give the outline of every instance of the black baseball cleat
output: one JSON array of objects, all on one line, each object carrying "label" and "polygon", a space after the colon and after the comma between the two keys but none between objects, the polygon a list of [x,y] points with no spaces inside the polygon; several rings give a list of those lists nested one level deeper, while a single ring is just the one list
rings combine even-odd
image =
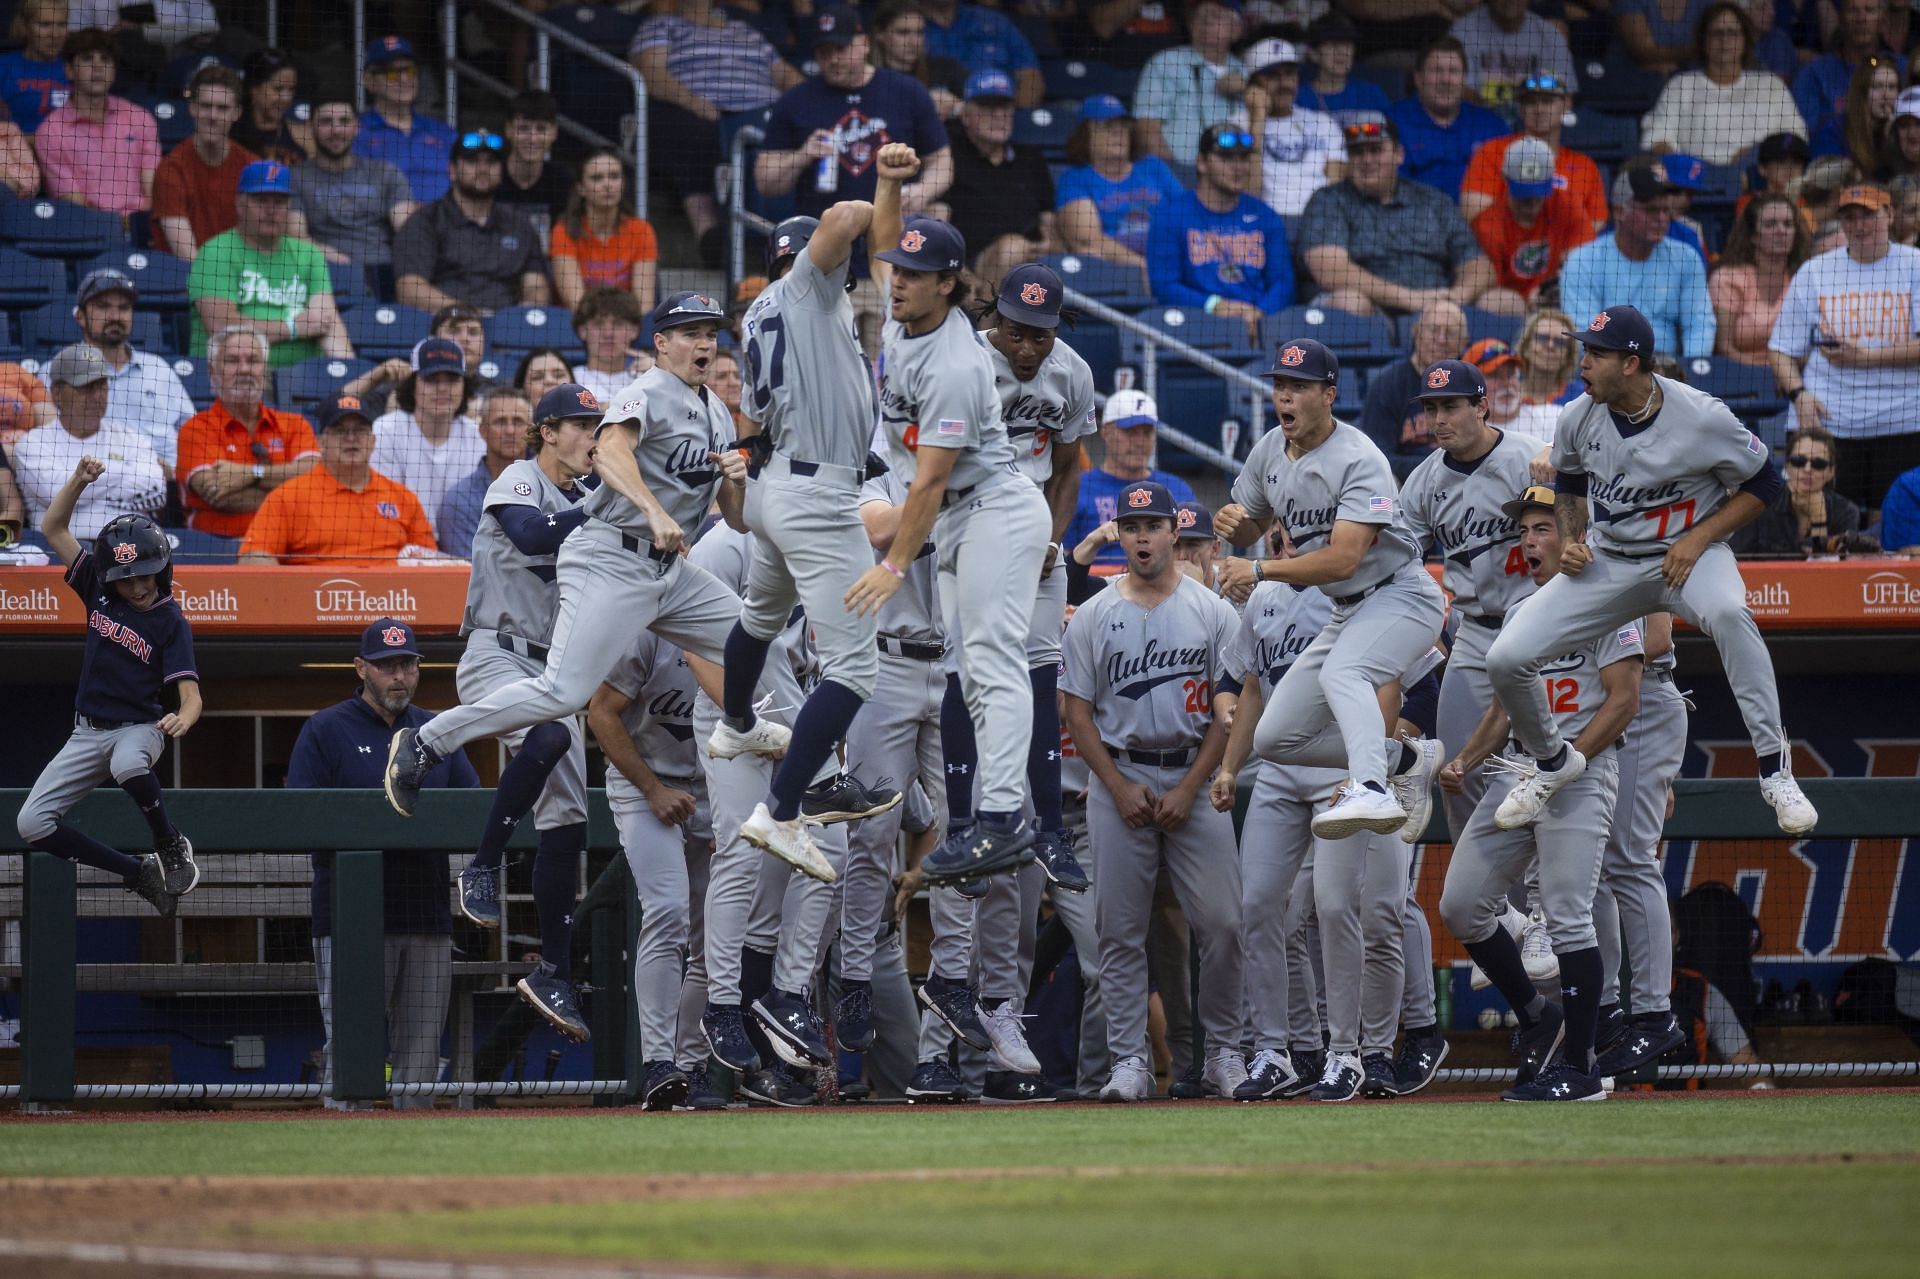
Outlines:
[{"label": "black baseball cleat", "polygon": [[743,1010],[737,1005],[718,1005],[708,1004],[701,1018],[703,1035],[713,1056],[720,1064],[744,1075],[761,1069],[760,1059],[747,1032]]},{"label": "black baseball cleat", "polygon": [[728,1108],[729,1096],[713,1086],[710,1077],[710,1062],[703,1061],[696,1066],[687,1068],[684,1072],[689,1080],[689,1090],[686,1097],[673,1108],[678,1111],[723,1111]]},{"label": "black baseball cleat", "polygon": [[962,1103],[971,1100],[963,1081],[943,1057],[920,1062],[916,1067],[906,1089],[906,1095],[910,1103]]},{"label": "black baseball cleat", "polygon": [[1054,1096],[1039,1076],[1009,1072],[987,1071],[985,1077],[984,1088],[980,1100],[985,1105],[1019,1105],[1054,1101]]},{"label": "black baseball cleat", "polygon": [[971,1047],[983,1052],[992,1048],[992,1042],[979,1017],[977,992],[971,985],[950,980],[931,972],[917,993],[920,1002],[942,1020],[954,1034]]},{"label": "black baseball cleat", "polygon": [[1075,857],[1071,832],[1065,830],[1041,831],[1035,845],[1036,858],[1051,884],[1062,891],[1078,894],[1090,890],[1091,881]]},{"label": "black baseball cleat", "polygon": [[1637,1015],[1631,1019],[1627,1032],[1598,1059],[1593,1073],[1599,1076],[1617,1076],[1626,1074],[1656,1061],[1667,1052],[1685,1042],[1686,1036],[1673,1014],[1668,1011]]},{"label": "black baseball cleat", "polygon": [[945,885],[969,901],[977,901],[986,896],[989,885],[986,877],[982,876],[958,880]]},{"label": "black baseball cleat", "polygon": [[1292,1049],[1290,1054],[1297,1077],[1292,1083],[1281,1086],[1277,1093],[1277,1098],[1289,1100],[1305,1096],[1318,1086],[1325,1067],[1327,1053],[1318,1049]]},{"label": "black baseball cleat", "polygon": [[1362,1095],[1371,1099],[1388,1099],[1400,1095],[1393,1061],[1386,1053],[1368,1053],[1362,1057]]},{"label": "black baseball cleat", "polygon": [[1564,1016],[1559,1005],[1548,1001],[1534,1027],[1514,1031],[1511,1042],[1512,1052],[1520,1061],[1513,1087],[1517,1089],[1531,1082],[1556,1057],[1564,1038]]},{"label": "black baseball cleat", "polygon": [[479,927],[490,929],[500,929],[502,920],[499,889],[502,866],[486,867],[470,864],[459,873],[457,901],[460,914]]},{"label": "black baseball cleat", "polygon": [[859,820],[886,812],[902,803],[902,793],[881,783],[869,788],[850,773],[844,772],[805,790],[801,806],[803,819],[810,824],[821,825]]},{"label": "black baseball cleat", "polygon": [[1025,822],[1019,820],[1004,828],[983,820],[974,823],[961,838],[952,836],[925,859],[922,868],[927,884],[938,884],[1012,871],[1034,859],[1035,835]]},{"label": "black baseball cleat", "polygon": [[1595,1038],[1595,1057],[1603,1055],[1622,1041],[1630,1029],[1629,1018],[1619,1003],[1604,1004],[1598,1011]]},{"label": "black baseball cleat", "polygon": [[543,962],[532,972],[518,981],[516,988],[521,997],[546,1019],[558,1033],[571,1041],[584,1044],[591,1039],[590,1031],[579,1009],[577,995],[572,983],[558,974],[551,966]]},{"label": "black baseball cleat", "polygon": [[691,1080],[670,1061],[652,1061],[645,1063],[645,1082],[642,1100],[643,1110],[659,1111],[677,1108],[688,1099],[691,1091]]},{"label": "black baseball cleat", "polygon": [[192,891],[200,880],[200,871],[194,859],[192,845],[185,835],[176,830],[171,836],[157,843],[155,853],[163,873],[163,880],[166,891],[177,897]]},{"label": "black baseball cleat", "polygon": [[1204,1080],[1202,1063],[1196,1058],[1194,1064],[1183,1075],[1169,1083],[1167,1093],[1168,1099],[1179,1100],[1188,1100],[1201,1099],[1209,1096]]},{"label": "black baseball cleat", "polygon": [[783,1108],[803,1108],[819,1105],[819,1097],[813,1086],[782,1061],[768,1069],[751,1072],[742,1083],[742,1090],[751,1104],[756,1103]]},{"label": "black baseball cleat", "polygon": [[803,996],[774,989],[756,999],[751,1006],[752,1016],[767,1036],[777,1055],[788,1064],[800,1069],[822,1068],[831,1064],[831,1052],[826,1042],[825,1030],[818,1016]]},{"label": "black baseball cleat", "polygon": [[1439,1033],[1428,1035],[1406,1035],[1394,1065],[1394,1073],[1398,1096],[1409,1096],[1421,1091],[1431,1083],[1450,1050],[1449,1042]]},{"label": "black baseball cleat", "polygon": [[857,1052],[864,1052],[872,1048],[876,1040],[871,987],[869,982],[844,981],[842,985],[842,993],[834,1008],[834,1023],[837,1042],[842,1048]]},{"label": "black baseball cleat", "polygon": [[1516,1085],[1500,1094],[1504,1102],[1573,1102],[1606,1100],[1606,1094],[1599,1076],[1579,1071],[1565,1061],[1557,1061],[1550,1064],[1528,1083]]},{"label": "black baseball cleat", "polygon": [[428,773],[440,761],[419,742],[415,729],[403,728],[396,731],[391,740],[384,781],[385,793],[392,807],[402,816],[411,817]]},{"label": "black baseball cleat", "polygon": [[137,869],[123,878],[123,883],[128,890],[148,901],[162,917],[170,919],[175,915],[178,900],[166,889],[164,872],[156,855],[141,858]]}]

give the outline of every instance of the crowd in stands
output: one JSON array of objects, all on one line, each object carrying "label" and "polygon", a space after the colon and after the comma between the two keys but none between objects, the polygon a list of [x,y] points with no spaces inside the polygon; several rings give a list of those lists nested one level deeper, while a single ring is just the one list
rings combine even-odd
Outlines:
[{"label": "crowd in stands", "polygon": [[[661,0],[637,6],[626,53],[650,95],[641,149],[655,207],[691,232],[686,267],[722,265],[728,223],[711,178],[743,124],[763,129],[749,172],[761,209],[810,213],[872,194],[877,146],[907,141],[926,161],[902,203],[954,222],[984,283],[1034,258],[1072,254],[1132,273],[1133,302],[1239,320],[1249,368],[1283,313],[1356,317],[1387,337],[1360,351],[1341,411],[1364,425],[1403,474],[1433,447],[1412,401],[1420,368],[1463,355],[1488,375],[1498,424],[1538,437],[1579,390],[1577,330],[1604,306],[1629,302],[1647,315],[1675,374],[1739,388],[1738,405],[1790,459],[1803,443],[1826,460],[1824,515],[1797,486],[1796,546],[1855,545],[1920,456],[1920,88],[1908,9],[1885,0],[1453,1],[1147,0],[768,4]],[[633,149],[561,150],[561,95],[531,88],[456,125],[430,113],[439,60],[404,34],[379,34],[358,52],[359,83],[220,23],[207,0],[163,4],[141,25],[92,0],[21,0],[0,66],[0,203],[46,200],[115,213],[142,268],[74,267],[71,329],[9,316],[0,371],[0,457],[31,518],[80,442],[105,432],[133,473],[88,489],[86,503],[149,511],[264,554],[250,527],[297,478],[316,503],[373,491],[368,475],[401,485],[422,515],[393,551],[465,553],[475,493],[511,452],[515,414],[560,379],[610,397],[650,364],[647,318],[660,292],[661,238],[634,205]],[[873,349],[885,304],[857,259],[854,292],[863,340]],[[487,351],[495,318],[522,310],[544,333]],[[183,269],[185,299],[140,297],[153,261]],[[363,402],[316,432],[324,396]],[[1217,441],[1220,427],[1174,415],[1181,429]]]}]

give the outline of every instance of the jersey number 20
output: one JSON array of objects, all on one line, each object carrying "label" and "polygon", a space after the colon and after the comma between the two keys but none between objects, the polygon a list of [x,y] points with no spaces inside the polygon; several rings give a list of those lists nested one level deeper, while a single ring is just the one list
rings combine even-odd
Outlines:
[{"label": "jersey number 20", "polygon": [[1205,714],[1211,712],[1212,684],[1210,680],[1197,680],[1189,679],[1183,682],[1183,690],[1186,696],[1185,711],[1190,714]]}]

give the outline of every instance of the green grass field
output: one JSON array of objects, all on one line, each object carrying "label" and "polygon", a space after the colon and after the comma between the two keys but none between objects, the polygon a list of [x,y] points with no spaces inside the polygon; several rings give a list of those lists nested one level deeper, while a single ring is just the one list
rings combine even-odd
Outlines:
[{"label": "green grass field", "polygon": [[[385,1175],[497,1172],[525,1180],[541,1174],[715,1174],[712,1194],[528,1203],[523,1207],[275,1221],[254,1226],[253,1241],[508,1258],[571,1257],[885,1273],[1109,1276],[1476,1275],[1543,1268],[1562,1275],[1903,1273],[1915,1253],[1908,1213],[1920,1197],[1920,1094],[1640,1100],[1555,1109],[1488,1104],[955,1110],[654,1116],[601,1111],[416,1121],[142,1122],[8,1127],[0,1144],[0,1176]],[[742,1189],[726,1173],[796,1174],[777,1184]]]}]

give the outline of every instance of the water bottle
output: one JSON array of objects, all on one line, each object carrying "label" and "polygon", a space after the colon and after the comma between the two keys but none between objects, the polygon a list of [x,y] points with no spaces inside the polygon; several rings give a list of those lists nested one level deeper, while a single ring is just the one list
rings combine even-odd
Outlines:
[{"label": "water bottle", "polygon": [[1440,963],[1435,965],[1434,974],[1436,1020],[1441,1032],[1453,1027],[1453,988],[1454,970],[1451,964]]},{"label": "water bottle", "polygon": [[837,190],[839,171],[837,150],[823,156],[817,161],[814,186],[817,192],[823,194],[831,193]]}]

